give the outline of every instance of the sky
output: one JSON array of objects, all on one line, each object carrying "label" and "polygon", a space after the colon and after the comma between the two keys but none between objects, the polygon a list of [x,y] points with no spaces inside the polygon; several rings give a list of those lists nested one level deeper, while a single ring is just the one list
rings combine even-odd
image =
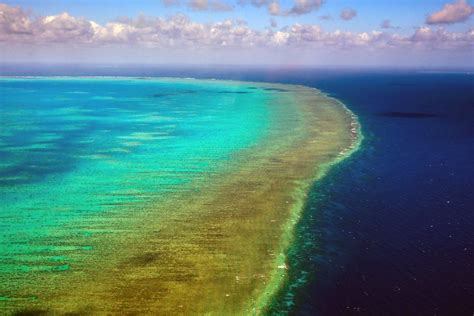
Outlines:
[{"label": "sky", "polygon": [[474,67],[474,6],[467,0],[228,0],[83,0],[79,1],[69,0],[0,0],[0,62],[95,63],[186,64],[347,66],[419,66]]}]

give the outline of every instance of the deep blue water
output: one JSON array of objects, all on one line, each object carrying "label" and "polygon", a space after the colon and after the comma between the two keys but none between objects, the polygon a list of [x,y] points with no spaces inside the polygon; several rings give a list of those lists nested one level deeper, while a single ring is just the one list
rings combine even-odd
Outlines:
[{"label": "deep blue water", "polygon": [[198,77],[297,83],[317,87],[341,100],[360,117],[365,138],[360,151],[333,169],[328,176],[314,186],[304,217],[298,227],[297,239],[290,253],[290,281],[273,307],[275,314],[284,311],[299,315],[473,315],[474,309],[474,75],[463,73],[431,73],[408,70],[403,71],[375,70],[272,69],[202,68],[186,69],[142,67],[3,67],[0,73],[7,74],[47,75],[110,75]]},{"label": "deep blue water", "polygon": [[[387,73],[373,73],[357,72],[304,81],[336,96],[359,115],[366,138],[360,151],[349,160],[339,166],[323,181],[315,186],[307,212],[299,227],[299,241],[293,251],[294,279],[304,277],[303,273],[308,272],[309,283],[294,293],[292,313],[307,315],[472,315],[474,311],[474,178],[474,76],[463,74]],[[286,299],[292,298],[287,292]]]}]

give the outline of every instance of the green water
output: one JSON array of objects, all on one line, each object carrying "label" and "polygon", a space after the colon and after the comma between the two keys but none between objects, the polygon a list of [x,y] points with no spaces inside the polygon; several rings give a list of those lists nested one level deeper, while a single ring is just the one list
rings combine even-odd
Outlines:
[{"label": "green water", "polygon": [[233,154],[256,144],[265,134],[268,127],[269,101],[273,92],[247,85],[228,82],[162,79],[74,78],[1,78],[0,83],[0,186],[1,190],[0,223],[0,270],[1,276],[0,297],[13,299],[14,287],[21,289],[22,274],[48,271],[57,272],[73,269],[78,258],[76,254],[86,254],[94,248],[88,242],[88,238],[108,231],[107,216],[113,213],[117,216],[132,217],[144,204],[166,198],[174,193],[200,190],[193,184],[227,168]]}]

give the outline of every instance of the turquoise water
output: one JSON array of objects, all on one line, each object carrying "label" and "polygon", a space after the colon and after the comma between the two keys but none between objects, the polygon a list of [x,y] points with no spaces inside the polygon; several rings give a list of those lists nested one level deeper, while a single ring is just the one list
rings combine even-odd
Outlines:
[{"label": "turquoise water", "polygon": [[[171,193],[198,189],[193,184],[226,167],[233,154],[253,145],[264,136],[268,126],[268,99],[271,92],[248,85],[226,82],[162,79],[158,80],[102,78],[1,78],[0,83],[0,184],[1,190],[0,225],[0,272],[7,281],[24,272],[69,270],[74,264],[72,253],[90,251],[93,247],[87,243],[88,237],[108,229],[106,224],[100,221],[102,215],[123,212],[122,216],[134,216],[130,212],[140,209],[141,205],[166,197]],[[8,293],[0,293],[0,297],[8,297]],[[76,243],[80,235],[81,244]]]}]

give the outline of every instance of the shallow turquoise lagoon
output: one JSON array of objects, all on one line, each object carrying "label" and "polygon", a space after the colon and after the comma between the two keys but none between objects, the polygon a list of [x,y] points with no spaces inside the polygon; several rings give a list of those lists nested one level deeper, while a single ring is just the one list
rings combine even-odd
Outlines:
[{"label": "shallow turquoise lagoon", "polygon": [[[165,79],[97,78],[1,78],[0,83],[0,232],[0,273],[15,273],[69,269],[74,260],[68,257],[70,253],[92,250],[86,238],[107,228],[100,224],[101,213],[124,212],[121,216],[134,216],[128,213],[155,199],[166,198],[167,194],[180,191],[199,189],[191,184],[227,167],[234,154],[255,144],[264,137],[269,127],[268,110],[271,91],[250,85],[227,82]],[[85,241],[80,244],[68,242],[79,235]]]}]

